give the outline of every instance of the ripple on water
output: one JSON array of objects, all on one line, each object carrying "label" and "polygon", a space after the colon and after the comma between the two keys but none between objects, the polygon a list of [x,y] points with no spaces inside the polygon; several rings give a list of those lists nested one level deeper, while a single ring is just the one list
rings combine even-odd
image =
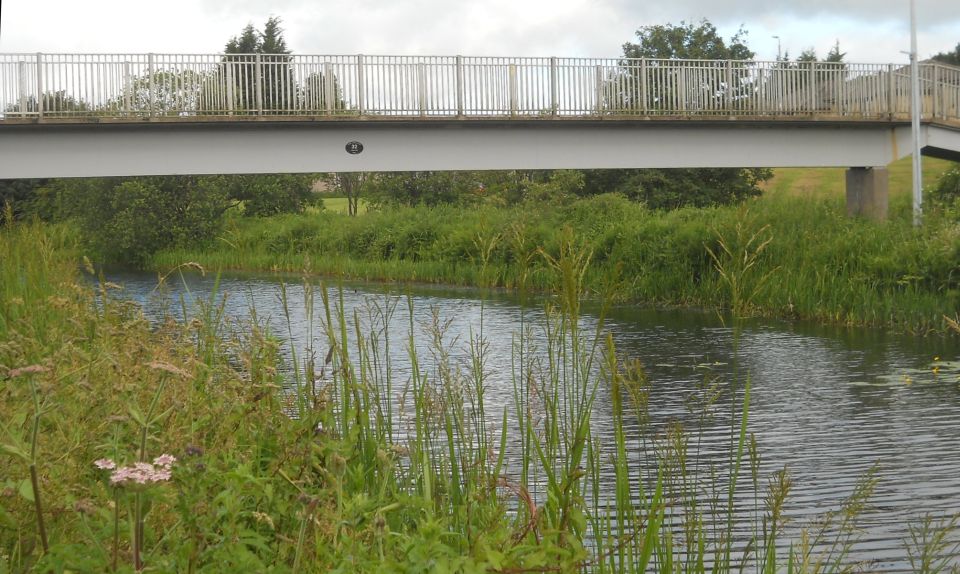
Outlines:
[{"label": "ripple on water", "polygon": [[[954,446],[960,434],[960,347],[956,342],[900,337],[876,331],[768,323],[749,323],[739,335],[710,313],[641,310],[627,307],[615,310],[606,325],[622,357],[642,360],[652,381],[650,403],[652,429],[663,429],[668,420],[678,419],[694,425],[699,418],[688,409],[687,399],[709,380],[728,388],[733,380],[740,397],[745,380],[751,380],[750,430],[756,435],[762,459],[762,485],[771,473],[786,466],[794,482],[786,508],[791,536],[829,510],[836,509],[853,490],[861,476],[878,464],[880,481],[863,517],[864,535],[852,559],[863,560],[870,570],[908,570],[904,545],[908,523],[927,513],[939,516],[960,512],[960,450]],[[432,323],[433,311],[446,322],[445,338],[452,347],[451,359],[462,364],[469,358],[468,341],[482,332],[487,342],[488,411],[499,417],[513,399],[511,349],[520,324],[521,308],[508,297],[489,297],[483,302],[469,290],[414,289],[411,294],[418,352],[430,357],[426,325]],[[351,318],[355,308],[363,321],[371,321],[365,311],[372,300],[382,307],[393,305],[391,354],[396,382],[409,376],[405,345],[410,318],[405,292],[393,292],[388,285],[350,285],[344,292],[344,307]],[[252,304],[278,335],[288,333],[276,280],[268,278],[225,278],[219,286],[229,316],[246,319]],[[171,282],[166,301],[151,293],[156,284],[154,276],[122,274],[109,279],[126,285],[126,294],[144,304],[148,314],[179,307],[179,298],[209,300],[212,278],[187,277],[185,285]],[[729,394],[725,393],[703,431],[696,463],[702,468],[721,467],[728,458],[731,431]],[[287,286],[294,343],[300,357],[308,344],[307,314],[303,310],[303,289],[295,285]],[[612,436],[611,400],[601,389],[594,416],[594,431],[603,438]],[[542,341],[542,309],[527,309],[523,320],[534,339]],[[642,461],[640,432],[635,425],[627,428],[630,453]],[[737,496],[737,511],[752,514],[755,501],[752,497]],[[592,330],[595,321],[587,314],[582,327]]]}]

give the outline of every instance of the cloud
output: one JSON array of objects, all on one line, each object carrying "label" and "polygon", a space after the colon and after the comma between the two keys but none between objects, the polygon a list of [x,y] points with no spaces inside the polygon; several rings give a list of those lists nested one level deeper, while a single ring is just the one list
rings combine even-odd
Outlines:
[{"label": "cloud", "polygon": [[[709,19],[728,37],[742,25],[749,32],[748,42],[760,58],[775,58],[778,42],[770,36],[780,36],[782,48],[795,55],[809,46],[824,54],[837,39],[852,61],[905,61],[900,51],[909,47],[907,0],[810,0],[806,2],[757,0],[678,0],[657,3],[626,0],[270,0],[166,0],[162,5],[116,0],[99,0],[94,11],[86,4],[63,0],[46,0],[38,11],[33,0],[4,0],[0,6],[0,52],[217,52],[249,22],[260,28],[269,16],[281,16],[288,46],[299,54],[345,54],[490,55],[616,57],[639,26]],[[960,3],[956,0],[918,0],[922,56],[949,49],[960,42]]]}]

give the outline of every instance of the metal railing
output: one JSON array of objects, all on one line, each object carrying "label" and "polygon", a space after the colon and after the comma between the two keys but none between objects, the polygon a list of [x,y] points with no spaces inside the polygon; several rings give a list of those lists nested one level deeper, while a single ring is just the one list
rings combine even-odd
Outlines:
[{"label": "metal railing", "polygon": [[[910,112],[909,66],[887,64],[640,59],[366,56],[175,54],[0,54],[0,120],[27,118],[119,118],[257,116],[329,117],[339,116],[390,117],[503,117],[694,116],[795,117],[824,116],[855,119],[907,119]],[[960,120],[960,68],[926,62],[920,67],[924,119]]]}]

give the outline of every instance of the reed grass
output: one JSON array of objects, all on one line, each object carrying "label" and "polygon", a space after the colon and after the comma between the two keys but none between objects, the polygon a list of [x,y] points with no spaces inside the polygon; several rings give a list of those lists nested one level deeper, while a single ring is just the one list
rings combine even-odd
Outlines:
[{"label": "reed grass", "polygon": [[[323,341],[284,365],[279,358],[286,343],[257,317],[235,330],[227,329],[222,297],[214,296],[182,319],[151,324],[104,281],[94,290],[81,285],[71,250],[35,248],[55,244],[43,227],[21,223],[0,229],[0,246],[24,265],[16,274],[4,268],[0,357],[0,415],[4,489],[0,507],[0,572],[333,572],[705,572],[762,571],[831,572],[847,570],[846,553],[856,539],[856,520],[876,478],[868,475],[844,507],[810,528],[794,548],[779,541],[790,476],[783,470],[763,481],[749,435],[749,385],[733,380],[706,386],[697,401],[702,417],[729,417],[730,447],[725,463],[706,466],[695,447],[698,430],[676,422],[664,433],[649,427],[649,382],[639,362],[620,357],[602,322],[589,331],[581,326],[579,308],[588,288],[595,253],[568,230],[555,251],[536,256],[559,289],[541,324],[524,317],[522,330],[513,336],[512,401],[500,413],[488,410],[486,336],[481,322],[470,336],[468,363],[455,362],[442,316],[426,327],[432,343],[428,354],[416,351],[412,305],[383,303],[348,314],[335,286],[306,284],[302,301],[280,293],[286,314],[303,305],[310,340]],[[604,442],[591,425],[599,390],[613,392],[613,441]],[[390,362],[389,333],[406,324],[410,374],[400,381]],[[943,548],[943,538],[922,529],[914,535],[920,548]],[[118,479],[110,464],[155,474],[140,481]],[[735,512],[734,499],[753,497],[756,517]],[[720,393],[731,399],[729,414],[715,409]],[[535,352],[529,328],[545,333]],[[17,298],[48,310],[23,309]],[[601,477],[612,467],[612,488]],[[641,446],[632,449],[627,427]],[[740,479],[748,464],[754,479]],[[170,476],[156,471],[171,464]],[[840,537],[828,536],[838,523]]]},{"label": "reed grass", "polygon": [[[349,217],[328,213],[231,222],[223,236],[210,246],[159,252],[149,264],[162,270],[192,259],[212,269],[298,272],[306,267],[319,274],[382,281],[408,281],[549,291],[557,287],[546,258],[536,256],[541,252],[557,258],[567,228],[593,255],[593,263],[584,278],[587,291],[600,292],[605,278],[617,273],[627,278],[617,296],[621,301],[728,308],[738,314],[814,320],[838,324],[879,326],[921,333],[945,330],[941,315],[960,306],[960,225],[946,213],[929,210],[923,228],[912,227],[908,196],[900,190],[892,193],[892,220],[879,223],[845,216],[842,195],[835,188],[835,170],[810,170],[802,172],[780,171],[765,196],[738,206],[655,212],[613,195],[592,197],[561,206],[534,204],[511,208],[407,207]],[[797,191],[805,185],[824,188],[816,193]],[[931,174],[946,163],[926,162]],[[899,176],[899,163],[891,168],[895,182]],[[749,293],[749,306],[739,299]]]}]

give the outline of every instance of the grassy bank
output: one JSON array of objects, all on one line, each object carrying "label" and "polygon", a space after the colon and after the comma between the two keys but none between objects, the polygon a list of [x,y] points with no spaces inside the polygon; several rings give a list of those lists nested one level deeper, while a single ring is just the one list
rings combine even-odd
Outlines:
[{"label": "grassy bank", "polygon": [[[841,508],[810,524],[792,547],[779,540],[791,484],[787,470],[763,477],[757,446],[748,433],[749,381],[716,381],[690,401],[698,409],[665,429],[650,428],[647,398],[651,384],[639,362],[622,360],[602,330],[582,332],[577,317],[589,265],[587,253],[567,239],[545,265],[559,289],[536,354],[522,333],[514,335],[513,397],[502,413],[485,411],[486,357],[480,333],[468,342],[473,356],[465,366],[451,360],[441,317],[429,328],[435,342],[428,356],[417,356],[410,341],[410,376],[400,381],[381,347],[385,332],[411,322],[404,310],[383,308],[364,321],[345,318],[325,288],[305,285],[303,301],[282,300],[286,308],[302,307],[320,345],[282,368],[278,360],[283,343],[255,323],[230,331],[215,300],[199,305],[192,321],[147,324],[137,307],[114,298],[110,283],[92,289],[79,281],[73,238],[64,229],[21,225],[0,228],[0,249],[16,263],[0,270],[0,481],[0,572],[550,572],[726,572],[741,571],[847,572],[846,556],[858,537],[857,518],[877,479],[869,473]],[[699,461],[694,445],[706,419],[730,428],[727,460]],[[596,436],[590,424],[597,393],[609,393],[611,428]],[[933,526],[906,548],[935,557],[947,547]],[[720,396],[731,398],[734,408],[716,408]],[[752,499],[752,512],[732,511]],[[313,317],[315,298],[325,312]],[[345,344],[352,330],[358,343]]]},{"label": "grassy bank", "polygon": [[[841,170],[780,170],[764,196],[741,206],[654,212],[615,196],[599,196],[562,206],[526,205],[514,208],[402,208],[350,217],[329,213],[232,221],[218,240],[203,248],[158,253],[149,264],[163,270],[187,261],[197,261],[211,269],[310,271],[373,280],[402,280],[541,289],[554,287],[547,262],[540,252],[556,257],[567,233],[593,257],[586,279],[587,289],[598,290],[616,276],[620,278],[620,299],[658,304],[728,307],[739,313],[822,320],[833,323],[884,326],[921,332],[943,328],[943,316],[960,308],[960,228],[956,222],[930,214],[922,230],[911,227],[909,197],[902,184],[902,161],[892,167],[891,221],[879,223],[845,217]],[[947,164],[928,161],[928,180]]]}]

